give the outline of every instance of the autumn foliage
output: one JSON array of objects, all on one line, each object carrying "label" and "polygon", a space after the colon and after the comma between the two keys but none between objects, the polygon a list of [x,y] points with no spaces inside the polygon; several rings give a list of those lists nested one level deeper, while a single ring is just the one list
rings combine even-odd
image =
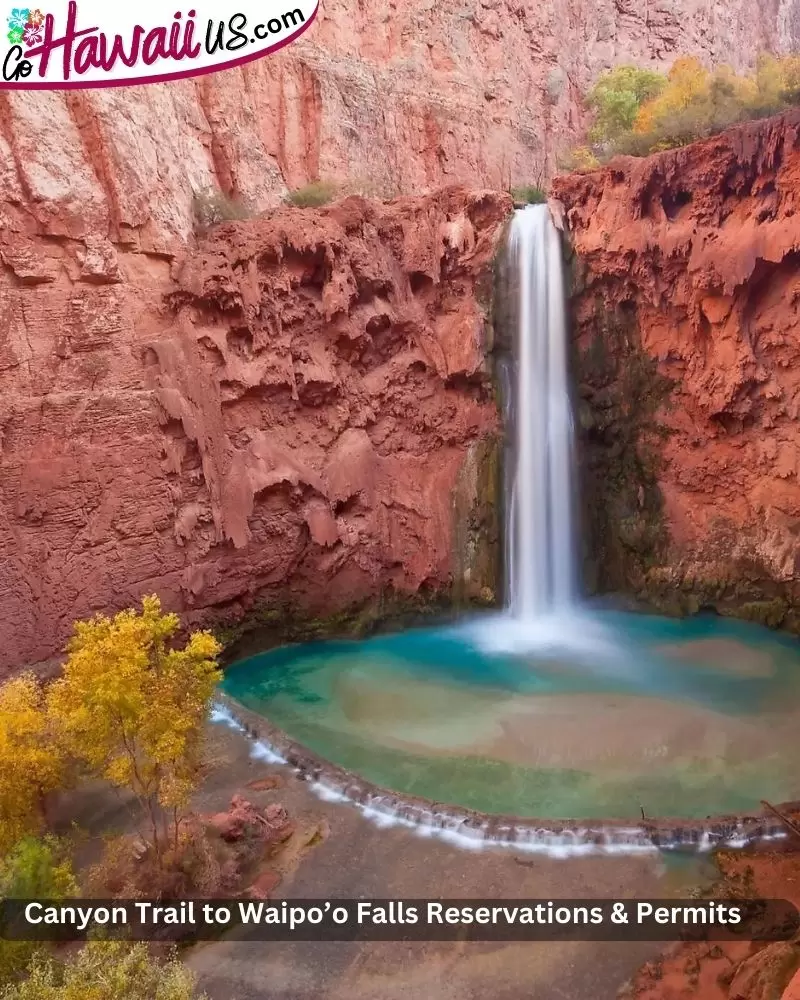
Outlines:
[{"label": "autumn foliage", "polygon": [[177,614],[163,614],[158,597],[144,597],[141,612],[125,610],[111,619],[101,615],[76,625],[62,677],[51,686],[47,700],[47,713],[68,752],[91,772],[135,793],[148,824],[147,833],[158,856],[178,835],[178,820],[201,776],[204,727],[214,689],[221,677],[215,661],[221,647],[209,632],[195,632],[182,649],[170,646],[180,626]]},{"label": "autumn foliage", "polygon": [[40,683],[32,674],[26,673],[5,683],[0,689],[0,840],[0,851],[5,852],[23,836],[37,831],[46,820],[46,797],[63,783],[64,776],[64,758],[54,732],[52,722],[45,710],[44,697]]},{"label": "autumn foliage", "polygon": [[643,155],[679,146],[719,132],[733,124],[778,113],[800,103],[800,56],[779,57],[765,55],[760,57],[753,73],[740,75],[724,65],[711,72],[696,58],[686,57],[677,60],[666,75],[632,66],[621,66],[601,75],[585,101],[595,117],[588,135],[589,142],[572,153],[566,166],[572,169],[591,169],[610,156],[620,153]]},{"label": "autumn foliage", "polygon": [[143,835],[160,857],[168,842],[176,843],[179,818],[202,774],[204,727],[214,689],[220,677],[216,662],[221,647],[209,632],[194,632],[183,647],[175,643],[180,621],[175,614],[163,614],[158,597],[144,597],[140,611],[126,610],[111,618],[100,615],[75,625],[63,674],[46,692],[30,672],[0,686],[0,850],[4,854],[25,835],[39,832],[47,823],[47,800],[77,769],[134,793],[148,827]]},{"label": "autumn foliage", "polygon": [[[209,632],[194,632],[182,646],[178,640],[180,622],[176,615],[163,613],[157,596],[144,597],[140,610],[126,610],[111,618],[100,615],[75,625],[62,675],[46,689],[34,675],[28,672],[0,686],[0,893],[4,897],[61,899],[79,893],[65,842],[43,833],[48,827],[48,798],[79,777],[103,779],[134,796],[139,803],[149,891],[153,895],[196,869],[204,870],[189,832],[194,828],[186,816],[191,795],[203,775],[204,731],[213,692],[220,676],[216,661],[221,647]],[[0,941],[0,1000],[188,1000],[196,996],[192,977],[174,958],[162,964],[152,959],[146,946],[94,941],[67,961],[59,961],[41,945],[23,941]],[[117,842],[130,851],[130,839]]]},{"label": "autumn foliage", "polygon": [[593,143],[615,141],[631,131],[642,106],[656,98],[666,88],[667,80],[661,73],[632,66],[625,65],[617,67],[601,76],[588,96],[587,104],[595,112],[595,119],[588,137]]},{"label": "autumn foliage", "polygon": [[28,979],[8,985],[0,993],[0,1000],[205,1000],[196,992],[193,974],[172,955],[163,963],[152,957],[144,943],[132,945],[114,941],[91,941],[71,960],[61,961],[43,951],[35,956]]}]

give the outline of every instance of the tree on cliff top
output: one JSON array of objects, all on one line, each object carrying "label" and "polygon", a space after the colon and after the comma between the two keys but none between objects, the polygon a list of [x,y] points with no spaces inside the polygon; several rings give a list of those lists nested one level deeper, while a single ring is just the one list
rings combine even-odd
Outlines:
[{"label": "tree on cliff top", "polygon": [[74,634],[67,647],[68,657],[62,677],[53,684],[48,694],[48,708],[68,750],[92,772],[134,792],[148,823],[148,836],[158,858],[169,844],[177,842],[179,817],[201,775],[205,724],[214,688],[221,677],[216,661],[221,647],[209,632],[193,632],[183,649],[172,646],[180,625],[176,614],[163,614],[158,596],[144,597],[141,612],[126,610],[111,619],[101,615],[75,625]]},{"label": "tree on cliff top", "polygon": [[587,97],[587,104],[595,113],[595,120],[589,136],[591,142],[612,142],[631,129],[642,105],[659,94],[667,84],[663,74],[629,65],[622,65],[601,75]]},{"label": "tree on cliff top", "polygon": [[781,57],[765,54],[759,57],[753,79],[753,92],[749,97],[750,109],[756,116],[770,115],[783,108],[800,103],[800,56],[796,55]]},{"label": "tree on cliff top", "polygon": [[0,783],[0,852],[6,851],[23,836],[38,830],[46,819],[46,800],[48,795],[61,785],[64,774],[64,759],[52,737],[52,728],[45,711],[43,691],[39,682],[32,673],[26,673],[3,684],[0,688],[0,769],[3,779]]},{"label": "tree on cliff top", "polygon": [[695,57],[683,57],[675,61],[667,76],[631,66],[621,66],[601,76],[587,98],[587,104],[596,114],[589,135],[592,155],[605,157],[619,153],[642,155],[680,146],[721,131],[733,124],[774,114],[800,103],[800,56],[777,57],[763,54],[759,59],[754,73],[739,75],[726,65],[709,72]]}]

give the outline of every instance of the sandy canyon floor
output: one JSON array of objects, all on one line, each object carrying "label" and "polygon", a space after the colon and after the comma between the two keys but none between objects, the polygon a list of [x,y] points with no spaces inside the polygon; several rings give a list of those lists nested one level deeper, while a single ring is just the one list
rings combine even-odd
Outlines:
[{"label": "sandy canyon floor", "polygon": [[[219,725],[212,727],[213,754],[218,765],[197,803],[202,810],[224,809],[233,790],[243,788],[256,805],[280,800],[295,820],[303,838],[317,843],[284,865],[276,898],[539,898],[678,897],[709,878],[709,869],[698,862],[669,868],[660,857],[599,857],[562,861],[497,848],[471,853],[399,828],[379,830],[350,806],[322,802],[288,770],[251,759],[251,743],[240,734]],[[661,949],[657,944],[605,943],[272,943],[236,941],[198,945],[187,958],[211,1000],[420,1000],[613,1000],[639,967]],[[268,777],[279,780],[279,788],[259,792],[251,786]]]}]

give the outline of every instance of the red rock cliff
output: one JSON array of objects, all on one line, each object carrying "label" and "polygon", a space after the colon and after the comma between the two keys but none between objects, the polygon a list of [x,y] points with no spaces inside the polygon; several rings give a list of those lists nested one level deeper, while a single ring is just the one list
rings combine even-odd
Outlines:
[{"label": "red rock cliff", "polygon": [[641,593],[689,607],[706,604],[738,611],[771,623],[798,624],[796,609],[800,596],[800,111],[738,127],[708,141],[643,159],[621,158],[596,173],[558,178],[553,191],[566,207],[566,220],[576,254],[574,313],[581,356],[582,412],[591,501],[607,505],[609,533],[617,542],[601,545],[606,586],[629,585]]},{"label": "red rock cliff", "polygon": [[470,451],[495,427],[496,413],[484,360],[485,322],[476,289],[486,276],[510,203],[507,196],[450,189],[433,196],[382,204],[351,198],[323,210],[281,209],[268,217],[224,225],[175,261],[94,235],[32,236],[24,211],[14,204],[0,238],[0,551],[0,664],[7,669],[57,652],[76,617],[128,605],[143,592],[158,591],[168,605],[199,619],[210,606],[240,612],[257,593],[330,610],[389,587],[405,592],[452,582],[452,493]]},{"label": "red rock cliff", "polygon": [[454,182],[501,189],[549,176],[581,127],[580,98],[597,74],[622,60],[665,67],[684,52],[740,67],[751,64],[759,50],[791,50],[800,40],[798,0],[656,0],[524,0],[323,0],[318,18],[301,38],[281,53],[223,73],[163,85],[56,93],[0,92],[0,200],[22,205],[40,232],[77,237],[97,233],[147,250],[170,251],[192,232],[192,192],[215,186],[262,209],[276,204],[285,192],[319,177],[374,185],[382,193],[416,193]]}]

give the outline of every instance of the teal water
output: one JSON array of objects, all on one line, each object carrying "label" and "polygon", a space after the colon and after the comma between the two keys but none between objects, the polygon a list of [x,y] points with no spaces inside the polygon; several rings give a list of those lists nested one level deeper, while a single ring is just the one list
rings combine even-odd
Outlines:
[{"label": "teal water", "polygon": [[234,664],[225,675],[222,690],[319,755],[388,789],[487,812],[546,818],[641,818],[641,814],[692,818],[756,808],[762,799],[779,802],[799,795],[796,763],[800,749],[800,642],[759,627],[712,616],[679,620],[612,612],[589,612],[546,619],[524,630],[503,615],[460,626],[409,631],[360,641],[324,642],[276,649]]}]

